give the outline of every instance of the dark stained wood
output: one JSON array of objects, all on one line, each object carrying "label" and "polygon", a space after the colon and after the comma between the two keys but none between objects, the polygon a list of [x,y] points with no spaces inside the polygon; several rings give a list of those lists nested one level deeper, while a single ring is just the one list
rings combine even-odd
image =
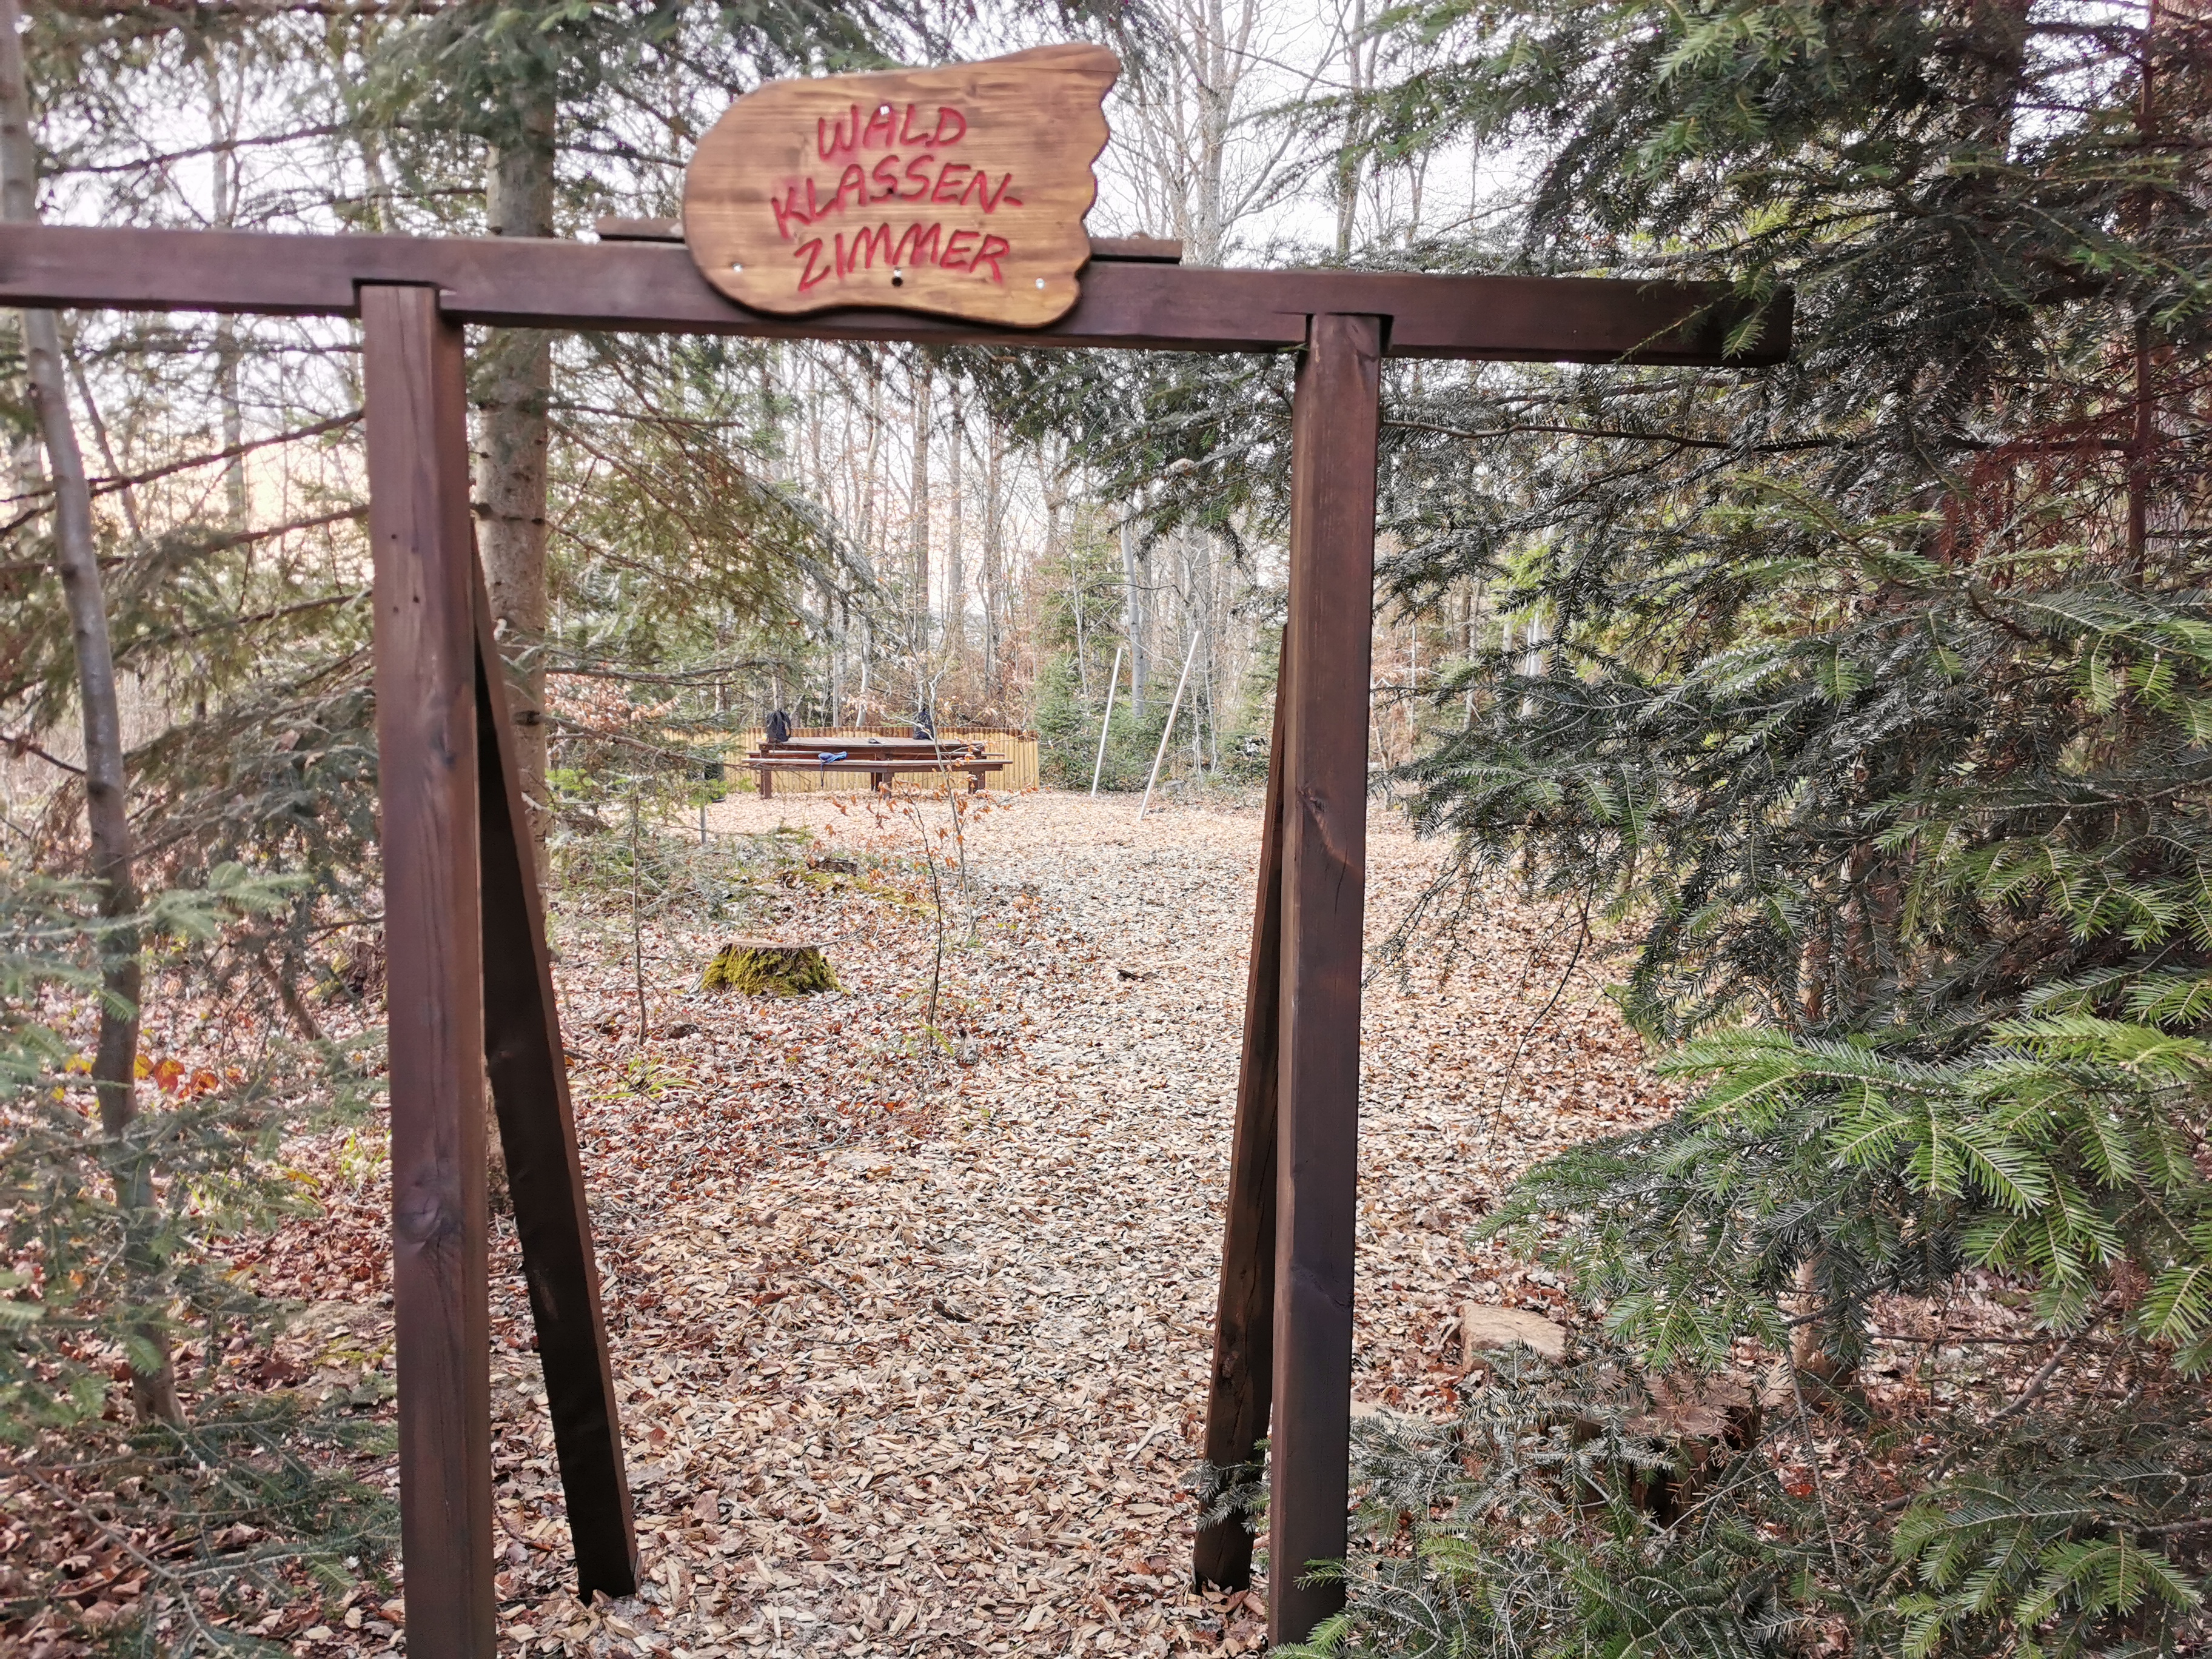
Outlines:
[{"label": "dark stained wood", "polygon": [[918,315],[854,310],[809,319],[776,319],[746,311],[711,289],[682,247],[635,241],[588,243],[533,239],[301,235],[20,225],[0,226],[0,305],[354,315],[359,283],[429,283],[440,288],[445,315],[458,322],[545,327],[723,333],[780,338],[831,338],[1237,351],[1284,351],[1304,344],[1308,314],[1329,312],[1385,317],[1387,350],[1396,356],[1537,361],[1761,364],[1788,356],[1790,310],[1786,295],[1765,311],[1757,337],[1739,354],[1726,350],[1726,337],[1747,315],[1723,285],[1336,270],[1255,270],[1093,260],[1074,309],[1047,328],[1016,331]]},{"label": "dark stained wood", "polygon": [[361,301],[374,607],[374,646],[389,987],[388,1029],[402,1540],[409,1652],[418,1659],[492,1659],[495,1643],[489,1413],[483,1018],[477,829],[477,686],[467,435],[460,329],[440,314],[435,290],[419,287],[366,289]]},{"label": "dark stained wood", "polygon": [[1179,264],[1182,259],[1183,246],[1180,240],[1141,236],[1116,238],[1091,237],[1091,258],[1093,262],[1125,262]]},{"label": "dark stained wood", "polygon": [[[1177,240],[1143,236],[1113,238],[1089,237],[1091,261],[1179,264],[1182,257],[1182,244]],[[684,240],[684,222],[680,218],[649,218],[605,216],[594,220],[593,232],[603,241],[638,241],[681,243]]]},{"label": "dark stained wood", "polygon": [[560,1034],[546,933],[501,665],[480,566],[471,558],[482,892],[484,1047],[574,1547],[579,1597],[633,1595],[639,1582],[637,1553],[589,1215]]},{"label": "dark stained wood", "polygon": [[892,775],[965,774],[970,793],[981,791],[986,775],[1006,769],[1012,763],[1006,759],[889,761],[863,753],[857,758],[823,763],[799,756],[773,758],[751,757],[742,763],[755,770],[764,798],[773,795],[771,779],[776,772],[801,775],[868,772],[881,788]]},{"label": "dark stained wood", "polygon": [[[1287,629],[1278,673],[1279,690],[1271,744],[1255,916],[1248,971],[1247,1007],[1232,1139],[1213,1360],[1210,1380],[1203,1456],[1218,1470],[1248,1463],[1267,1429],[1273,1377],[1281,924],[1281,824],[1289,659]],[[1241,1517],[1233,1516],[1197,1533],[1193,1575],[1197,1585],[1234,1590],[1249,1586],[1253,1537]]]},{"label": "dark stained wood", "polygon": [[1325,314],[1312,318],[1310,343],[1297,372],[1293,414],[1287,678],[1277,693],[1285,727],[1279,1132],[1268,1604],[1271,1642],[1298,1641],[1344,1603],[1341,1583],[1302,1584],[1310,1564],[1346,1555],[1354,1261],[1369,675],[1382,321],[1376,317]]}]

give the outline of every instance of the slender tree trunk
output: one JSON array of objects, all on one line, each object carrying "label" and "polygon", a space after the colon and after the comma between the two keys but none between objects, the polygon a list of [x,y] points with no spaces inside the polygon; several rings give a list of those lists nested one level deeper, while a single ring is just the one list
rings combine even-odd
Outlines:
[{"label": "slender tree trunk", "polygon": [[1363,48],[1367,23],[1364,0],[1351,0],[1348,15],[1343,17],[1350,100],[1334,178],[1336,213],[1335,250],[1340,258],[1349,257],[1356,225],[1358,199],[1364,161],[1358,149],[1365,136],[1358,95],[1365,89],[1363,73],[1366,62]]},{"label": "slender tree trunk", "polygon": [[[475,363],[481,413],[475,507],[489,597],[502,648],[522,668],[519,696],[510,678],[509,705],[516,728],[516,754],[541,879],[550,814],[545,787],[549,736],[544,711],[545,674],[539,652],[550,623],[547,517],[548,408],[551,378],[550,334],[534,330],[493,330],[486,337]],[[555,107],[550,88],[520,109],[523,138],[492,151],[487,185],[488,224],[494,235],[544,237],[553,234]]]},{"label": "slender tree trunk", "polygon": [[[137,1114],[136,1090],[142,971],[138,933],[127,921],[138,910],[117,684],[87,477],[66,398],[64,359],[57,318],[48,310],[22,313],[29,396],[47,453],[55,500],[55,564],[70,621],[82,716],[88,836],[100,915],[111,926],[101,939],[102,1006],[92,1074],[105,1138],[112,1144],[117,1200],[124,1215],[125,1263],[135,1300],[153,1300],[144,1289],[152,1278],[153,1168],[149,1154],[128,1149],[125,1138]],[[36,153],[31,132],[17,0],[0,0],[0,217],[15,223],[36,221]],[[158,1358],[150,1369],[131,1368],[133,1407],[142,1419],[183,1422],[166,1328],[151,1306],[136,1333]]]},{"label": "slender tree trunk", "polygon": [[[909,530],[908,607],[912,622],[913,647],[918,659],[929,647],[930,593],[929,474],[933,363],[926,353],[917,352],[914,363],[912,392],[914,430],[910,482],[911,521]],[[917,659],[917,700],[924,695],[921,682],[922,670]]]},{"label": "slender tree trunk", "polygon": [[1000,701],[1001,675],[1000,629],[1004,580],[1005,446],[1003,431],[994,420],[989,427],[987,446],[982,552],[983,674],[986,696],[995,703]]},{"label": "slender tree trunk", "polygon": [[1074,621],[1075,642],[1080,696],[1086,708],[1093,696],[1088,673],[1088,649],[1085,614],[1085,597],[1072,538],[1064,536],[1063,523],[1071,496],[1064,451],[1057,465],[1042,457],[1042,497],[1046,513],[1043,556],[1045,569],[1055,571],[1064,550],[1067,569],[1071,606]]},{"label": "slender tree trunk", "polygon": [[[1120,531],[1120,545],[1124,574],[1127,632],[1129,644],[1131,679],[1128,707],[1132,714],[1141,720],[1145,708],[1145,689],[1148,663],[1146,646],[1147,619],[1133,520],[1125,520]],[[1131,503],[1129,510],[1133,516],[1135,503]]]},{"label": "slender tree trunk", "polygon": [[879,360],[871,356],[867,365],[868,397],[865,417],[867,434],[863,479],[857,517],[856,547],[864,561],[871,559],[878,513],[878,496],[883,428],[882,414],[882,375]]},{"label": "slender tree trunk", "polygon": [[957,377],[948,386],[950,432],[948,475],[949,506],[945,640],[955,662],[964,658],[968,641],[965,605],[967,592],[964,559],[964,489],[965,412]]},{"label": "slender tree trunk", "polygon": [[[211,131],[211,227],[221,230],[234,228],[236,214],[235,122],[225,99],[218,61],[210,47],[204,61]],[[216,397],[222,416],[223,448],[234,451],[244,442],[240,375],[242,356],[236,316],[225,314],[216,319]],[[234,454],[225,465],[223,477],[228,529],[237,533],[246,527],[250,508],[244,455]],[[246,552],[251,571],[251,544]]]}]

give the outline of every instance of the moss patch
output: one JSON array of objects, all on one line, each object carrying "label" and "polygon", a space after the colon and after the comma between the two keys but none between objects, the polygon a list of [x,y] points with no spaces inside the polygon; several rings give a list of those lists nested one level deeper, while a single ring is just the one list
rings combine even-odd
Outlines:
[{"label": "moss patch", "polygon": [[701,988],[708,991],[732,990],[745,994],[802,995],[841,990],[841,987],[826,957],[817,946],[783,945],[756,940],[736,940],[724,946],[709,963],[702,979]]}]

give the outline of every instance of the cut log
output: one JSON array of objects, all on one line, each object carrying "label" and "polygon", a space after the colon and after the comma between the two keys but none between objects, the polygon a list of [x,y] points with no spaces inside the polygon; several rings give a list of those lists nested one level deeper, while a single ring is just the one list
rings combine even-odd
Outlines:
[{"label": "cut log", "polygon": [[700,987],[707,991],[730,990],[746,994],[804,995],[842,989],[830,963],[818,946],[739,939],[725,945],[708,963]]},{"label": "cut log", "polygon": [[1565,1359],[1567,1340],[1565,1329],[1543,1316],[1522,1310],[1469,1302],[1462,1305],[1460,1315],[1461,1371],[1464,1376],[1480,1364],[1482,1351],[1508,1348],[1516,1344],[1525,1346],[1547,1361],[1557,1363]]}]

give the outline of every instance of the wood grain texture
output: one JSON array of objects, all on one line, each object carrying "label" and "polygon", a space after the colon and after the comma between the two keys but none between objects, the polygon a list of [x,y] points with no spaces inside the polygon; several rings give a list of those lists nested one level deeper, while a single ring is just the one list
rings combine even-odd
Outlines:
[{"label": "wood grain texture", "polygon": [[1289,563],[1288,676],[1277,694],[1285,707],[1280,1033],[1268,1606],[1271,1644],[1299,1641],[1344,1603],[1341,1583],[1304,1583],[1313,1563],[1343,1559],[1346,1547],[1369,697],[1382,321],[1372,316],[1316,315],[1294,392]]},{"label": "wood grain texture", "polygon": [[[1258,1441],[1267,1434],[1272,1386],[1277,1202],[1276,1176],[1281,985],[1282,813],[1286,696],[1278,694],[1271,744],[1255,915],[1249,963],[1247,1004],[1233,1129],[1214,1348],[1205,1429],[1204,1457],[1216,1470],[1230,1470],[1250,1462]],[[1241,1516],[1232,1516],[1198,1532],[1193,1553],[1195,1584],[1236,1590],[1249,1586],[1253,1537]],[[1290,665],[1286,629],[1278,672],[1279,688],[1286,686]]]},{"label": "wood grain texture", "polygon": [[683,227],[693,258],[715,289],[752,309],[791,317],[857,306],[929,313],[1016,328],[1038,327],[1062,317],[1078,300],[1077,272],[1091,257],[1083,222],[1097,195],[1092,165],[1109,137],[1102,102],[1121,71],[1118,58],[1099,46],[1046,46],[970,64],[772,82],[739,98],[702,139],[686,171]]},{"label": "wood grain texture", "polygon": [[[1147,236],[1107,238],[1092,235],[1088,238],[1091,261],[1181,264],[1183,246],[1180,240]],[[645,218],[605,215],[593,221],[593,233],[605,241],[681,242],[684,240],[682,220],[672,218]]]},{"label": "wood grain texture", "polygon": [[483,982],[479,915],[477,710],[468,445],[460,329],[441,316],[434,289],[370,287],[361,296],[373,566],[374,679],[390,994],[387,1006],[402,1542],[410,1654],[419,1659],[492,1659],[495,1639],[489,1414]]},{"label": "wood grain texture", "polygon": [[[1391,356],[1519,361],[1758,365],[1788,356],[1790,310],[1787,293],[1755,313],[1722,284],[1376,272],[1225,270],[1145,263],[1096,263],[1085,272],[1075,308],[1044,329],[1011,331],[977,323],[880,310],[843,311],[810,319],[773,318],[738,307],[709,287],[684,249],[647,242],[588,243],[525,239],[276,235],[253,233],[0,225],[0,305],[355,316],[360,283],[434,284],[447,317],[467,324],[732,334],[755,337],[1227,351],[1279,351],[1303,345],[1310,313],[1328,312],[1387,317],[1386,347]],[[1749,340],[1732,348],[1733,331],[1754,319]]]},{"label": "wood grain texture", "polygon": [[481,568],[472,553],[471,562],[478,773],[485,1052],[574,1548],[579,1597],[633,1595],[639,1582],[637,1551],[588,1208],[562,1046],[545,925],[501,665]]}]

